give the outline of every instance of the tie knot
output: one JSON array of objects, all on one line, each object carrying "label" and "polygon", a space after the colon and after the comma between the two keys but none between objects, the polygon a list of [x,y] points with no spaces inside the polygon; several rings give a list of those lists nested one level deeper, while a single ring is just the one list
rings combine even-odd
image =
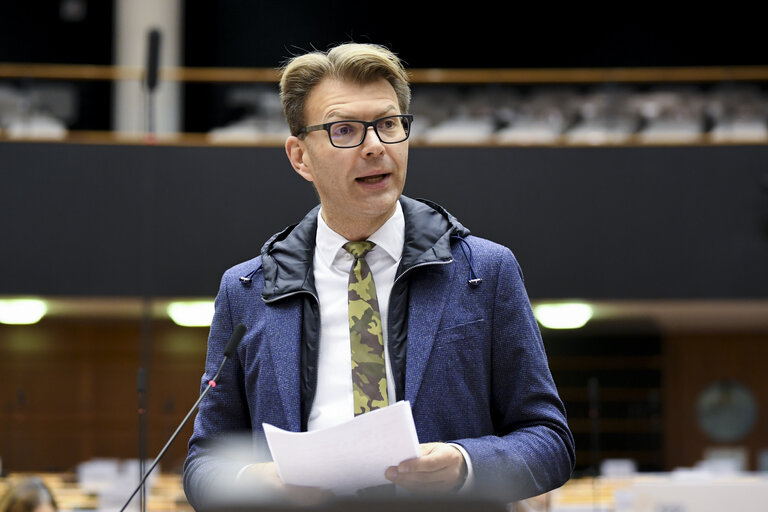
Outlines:
[{"label": "tie knot", "polygon": [[364,257],[375,245],[374,243],[366,240],[362,241],[349,242],[343,245],[343,248],[351,254],[357,259]]}]

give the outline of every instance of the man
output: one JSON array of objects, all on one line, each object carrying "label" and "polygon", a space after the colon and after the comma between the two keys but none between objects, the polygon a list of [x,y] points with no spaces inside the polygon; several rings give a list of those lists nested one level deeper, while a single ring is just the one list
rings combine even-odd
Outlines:
[{"label": "man", "polygon": [[376,45],[344,44],[325,53],[315,52],[293,58],[284,68],[280,84],[283,107],[292,135],[286,140],[286,153],[295,171],[314,185],[321,203],[300,222],[273,236],[263,247],[260,256],[226,271],[217,299],[203,384],[213,376],[233,327],[242,322],[248,327],[228,373],[200,407],[185,466],[184,483],[191,504],[199,504],[215,481],[232,480],[281,486],[267,454],[253,454],[247,464],[232,462],[212,451],[211,442],[247,430],[257,446],[263,442],[262,422],[293,431],[312,430],[341,423],[371,409],[404,400],[410,401],[423,455],[386,470],[386,477],[399,487],[415,492],[469,492],[496,493],[514,501],[557,488],[569,478],[574,464],[573,439],[549,370],[537,325],[532,314],[518,264],[509,249],[474,236],[441,206],[402,196],[407,170],[410,92],[406,73],[396,55]]}]

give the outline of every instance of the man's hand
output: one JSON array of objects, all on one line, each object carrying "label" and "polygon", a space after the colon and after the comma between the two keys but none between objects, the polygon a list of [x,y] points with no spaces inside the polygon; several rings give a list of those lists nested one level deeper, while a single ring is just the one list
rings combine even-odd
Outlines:
[{"label": "man's hand", "polygon": [[420,445],[422,455],[418,458],[405,461],[396,466],[388,468],[385,474],[386,478],[398,485],[415,492],[439,493],[457,490],[464,483],[467,473],[467,465],[460,451],[453,446],[443,443],[428,443]]},{"label": "man's hand", "polygon": [[329,500],[333,497],[333,493],[329,490],[313,487],[287,485],[283,483],[278,474],[275,466],[273,462],[251,464],[245,468],[239,478],[240,482],[246,485],[256,485],[263,489],[272,496],[290,503],[300,505],[317,505]]}]

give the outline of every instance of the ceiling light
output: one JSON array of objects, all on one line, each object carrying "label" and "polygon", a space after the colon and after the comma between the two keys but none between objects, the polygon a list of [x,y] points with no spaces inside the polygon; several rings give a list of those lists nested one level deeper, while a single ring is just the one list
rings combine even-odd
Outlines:
[{"label": "ceiling light", "polygon": [[551,329],[576,329],[582,327],[592,318],[593,310],[590,305],[582,303],[560,303],[558,304],[541,304],[534,307],[534,314],[538,321],[545,327]]},{"label": "ceiling light", "polygon": [[210,326],[214,312],[214,301],[178,301],[172,302],[167,306],[167,315],[178,325],[188,327],[206,327]]},{"label": "ceiling light", "polygon": [[28,325],[37,323],[47,313],[47,307],[44,301],[36,299],[2,299],[0,302],[0,323],[15,325]]}]

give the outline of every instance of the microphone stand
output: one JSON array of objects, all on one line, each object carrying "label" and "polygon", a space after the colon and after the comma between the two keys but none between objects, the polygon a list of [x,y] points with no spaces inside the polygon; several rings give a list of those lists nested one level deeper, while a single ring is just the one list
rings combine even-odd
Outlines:
[{"label": "microphone stand", "polygon": [[195,410],[210,390],[216,386],[216,382],[224,365],[230,356],[234,351],[234,347],[243,335],[245,329],[243,325],[243,329],[237,329],[230,340],[221,363],[216,373],[213,378],[209,380],[208,384],[192,407],[178,426],[170,438],[154,460],[147,471],[143,475],[138,485],[131,494],[119,512],[124,512],[127,507],[138,491],[144,488],[144,484],[151,473],[155,468],[170,446],[176,438]]},{"label": "microphone stand", "polygon": [[[138,371],[138,421],[139,437],[138,441],[139,469],[139,479],[145,474],[146,452],[146,409],[144,393],[146,388],[146,377],[144,368],[140,367]],[[146,508],[146,488],[142,488],[140,496],[140,511],[145,512]]]},{"label": "microphone stand", "polygon": [[[153,334],[152,317],[153,275],[152,271],[153,241],[152,202],[154,194],[153,170],[148,168],[143,187],[150,203],[142,210],[142,225],[141,282],[143,296],[142,303],[140,349],[140,361],[138,389],[139,399],[138,410],[139,432],[138,461],[140,482],[137,489],[141,489],[140,500],[140,512],[145,512],[147,497],[142,476],[149,473],[145,472],[147,445],[147,407],[145,395],[147,388],[147,374],[151,364],[152,355],[151,350]],[[161,35],[160,30],[152,29],[147,33],[146,68],[144,80],[146,124],[145,142],[150,145],[155,143],[154,93],[158,84]]]}]

